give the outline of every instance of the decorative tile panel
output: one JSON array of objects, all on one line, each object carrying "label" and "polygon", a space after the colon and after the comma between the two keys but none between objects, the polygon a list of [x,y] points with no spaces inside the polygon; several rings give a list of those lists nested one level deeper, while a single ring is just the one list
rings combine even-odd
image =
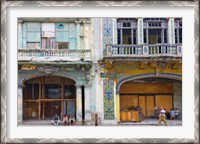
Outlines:
[{"label": "decorative tile panel", "polygon": [[106,52],[106,45],[109,44],[113,44],[113,36],[112,38],[113,32],[113,19],[111,18],[103,18],[103,53],[105,56]]},{"label": "decorative tile panel", "polygon": [[114,81],[106,79],[103,80],[104,96],[104,119],[107,120],[113,120],[115,118],[114,107]]}]

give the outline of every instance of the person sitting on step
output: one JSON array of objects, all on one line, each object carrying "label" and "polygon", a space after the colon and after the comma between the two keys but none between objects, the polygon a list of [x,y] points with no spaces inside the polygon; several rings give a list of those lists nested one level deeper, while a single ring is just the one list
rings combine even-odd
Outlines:
[{"label": "person sitting on step", "polygon": [[64,125],[69,125],[69,121],[67,120],[69,120],[67,115],[64,115],[63,119]]},{"label": "person sitting on step", "polygon": [[70,125],[74,125],[75,123],[75,119],[74,115],[72,115],[69,117],[69,121]]},{"label": "person sitting on step", "polygon": [[58,126],[60,122],[59,117],[56,113],[53,118],[54,119],[50,121],[54,124],[54,126]]}]

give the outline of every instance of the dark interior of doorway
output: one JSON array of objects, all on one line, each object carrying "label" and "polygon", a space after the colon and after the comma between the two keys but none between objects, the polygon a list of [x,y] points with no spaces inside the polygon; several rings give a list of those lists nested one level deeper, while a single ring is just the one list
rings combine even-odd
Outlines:
[{"label": "dark interior of doorway", "polygon": [[85,97],[84,86],[81,87],[82,95],[82,120],[85,120],[85,101],[84,103]]}]

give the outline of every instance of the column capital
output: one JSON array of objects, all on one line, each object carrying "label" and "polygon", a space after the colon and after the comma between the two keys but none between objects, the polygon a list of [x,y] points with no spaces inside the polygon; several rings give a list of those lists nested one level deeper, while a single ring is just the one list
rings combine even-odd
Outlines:
[{"label": "column capital", "polygon": [[83,21],[83,24],[90,24],[92,22],[90,21]]},{"label": "column capital", "polygon": [[75,84],[76,87],[81,87],[83,85],[79,84]]},{"label": "column capital", "polygon": [[26,86],[23,84],[18,84],[18,88],[22,88]]},{"label": "column capital", "polygon": [[91,87],[93,85],[89,84],[85,84],[84,87]]}]

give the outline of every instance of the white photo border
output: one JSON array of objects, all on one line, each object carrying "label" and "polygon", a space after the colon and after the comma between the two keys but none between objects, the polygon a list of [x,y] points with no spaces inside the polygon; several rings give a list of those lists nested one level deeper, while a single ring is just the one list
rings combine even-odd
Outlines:
[{"label": "white photo border", "polygon": [[[198,32],[199,24],[199,1],[192,2],[182,1],[173,2],[171,1],[163,1],[165,2],[157,1],[153,1],[147,2],[143,1],[125,1],[121,2],[111,1],[66,1],[62,2],[48,1],[32,1],[28,2],[20,1],[9,1],[7,2],[2,2],[1,9],[1,26],[2,30],[1,37],[1,142],[4,143],[12,143],[10,142],[21,143],[29,142],[36,143],[42,143],[65,142],[63,143],[69,142],[74,143],[81,142],[79,143],[91,142],[102,143],[107,142],[114,143],[118,142],[135,143],[143,143],[147,142],[156,143],[162,142],[166,143],[168,142],[173,143],[186,142],[190,142],[199,143],[199,120],[198,122],[199,114],[199,56],[199,30]],[[194,19],[194,29],[195,27],[194,36],[194,47],[195,45],[194,54],[195,63],[194,68],[194,100],[195,98],[194,105],[194,138],[190,139],[186,138],[131,138],[64,138],[60,139],[52,138],[30,138],[32,139],[24,138],[11,138],[7,137],[7,125],[9,125],[7,118],[7,107],[8,103],[7,99],[7,95],[9,88],[8,82],[7,65],[8,61],[7,46],[8,41],[6,40],[7,8],[10,7],[24,7],[26,6],[46,7],[53,6],[65,6],[69,7],[78,6],[80,7],[85,6],[91,6],[98,7],[100,6],[105,7],[114,6],[112,7],[119,6],[130,7],[132,6],[137,7],[144,6],[148,6],[148,7],[152,6],[183,7],[193,7],[195,12]]]}]

